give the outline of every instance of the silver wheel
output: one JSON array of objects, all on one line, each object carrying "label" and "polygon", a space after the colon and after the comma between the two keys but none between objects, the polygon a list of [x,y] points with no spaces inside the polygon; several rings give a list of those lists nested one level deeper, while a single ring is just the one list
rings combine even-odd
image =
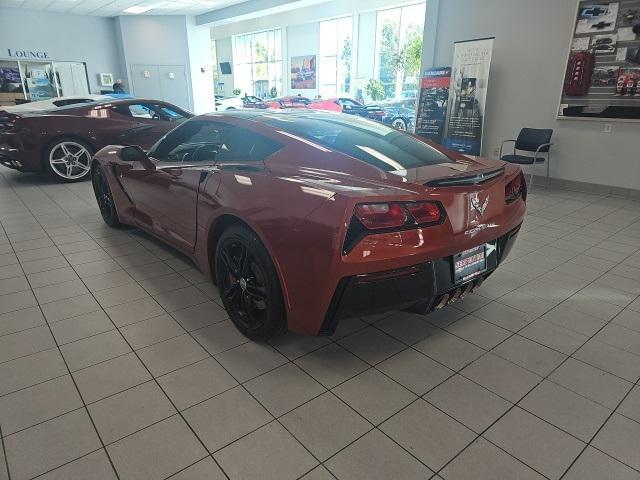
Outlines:
[{"label": "silver wheel", "polygon": [[52,172],[67,180],[75,180],[84,177],[89,173],[90,169],[91,154],[84,145],[73,141],[65,140],[53,146],[50,150],[48,159]]},{"label": "silver wheel", "polygon": [[407,125],[404,119],[400,118],[397,118],[392,121],[392,127],[398,130],[402,131],[406,131],[407,129]]}]

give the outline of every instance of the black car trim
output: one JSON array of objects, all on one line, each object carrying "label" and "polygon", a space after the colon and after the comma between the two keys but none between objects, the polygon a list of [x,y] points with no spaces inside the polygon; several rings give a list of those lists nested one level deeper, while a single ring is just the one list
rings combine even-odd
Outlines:
[{"label": "black car trim", "polygon": [[469,176],[465,176],[449,178],[444,178],[432,180],[424,184],[425,186],[432,187],[464,186],[469,185],[477,185],[485,183],[495,178],[500,176],[505,172],[505,168],[502,167],[498,169]]},{"label": "black car trim", "polygon": [[489,257],[491,261],[486,271],[476,278],[463,283],[454,283],[452,267],[453,255],[394,270],[346,277],[339,281],[319,332],[320,335],[333,335],[340,320],[347,318],[362,316],[396,310],[413,309],[426,312],[431,311],[442,301],[451,298],[457,299],[462,292],[467,292],[481,283],[496,270],[506,257],[511,249],[521,228],[521,223],[507,233],[493,240],[497,248],[497,255]]}]

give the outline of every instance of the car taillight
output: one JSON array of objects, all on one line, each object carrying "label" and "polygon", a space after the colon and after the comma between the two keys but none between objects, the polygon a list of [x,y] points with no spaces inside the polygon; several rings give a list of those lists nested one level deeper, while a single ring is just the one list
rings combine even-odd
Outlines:
[{"label": "car taillight", "polygon": [[404,204],[417,223],[421,225],[421,226],[435,224],[440,222],[442,216],[442,212],[439,204],[432,202],[418,202],[414,203],[410,203]]},{"label": "car taillight", "polygon": [[366,228],[370,230],[374,230],[403,227],[407,221],[407,212],[399,203],[373,203],[371,204],[360,204],[355,207],[354,213]]},{"label": "car taillight", "polygon": [[444,219],[444,210],[439,202],[422,201],[424,202],[397,202],[381,203],[357,204],[354,210],[354,215],[362,224],[367,230],[377,230],[398,228],[405,227],[417,227],[428,226],[441,223]]},{"label": "car taillight", "polygon": [[365,235],[387,231],[393,231],[413,229],[442,224],[447,216],[440,202],[424,201],[422,202],[401,202],[367,203],[356,205],[349,225],[346,234],[342,253],[347,254]]},{"label": "car taillight", "polygon": [[526,185],[524,175],[521,173],[508,183],[505,187],[505,200],[507,204],[513,203],[516,200],[521,196],[525,197],[526,193]]}]

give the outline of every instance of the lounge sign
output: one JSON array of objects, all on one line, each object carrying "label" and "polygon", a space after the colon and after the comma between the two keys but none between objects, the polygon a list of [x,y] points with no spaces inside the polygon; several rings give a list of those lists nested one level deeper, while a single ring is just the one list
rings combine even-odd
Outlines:
[{"label": "lounge sign", "polygon": [[33,50],[17,50],[8,48],[7,50],[8,56],[12,58],[23,59],[31,59],[42,60],[49,59],[49,53],[45,51]]}]

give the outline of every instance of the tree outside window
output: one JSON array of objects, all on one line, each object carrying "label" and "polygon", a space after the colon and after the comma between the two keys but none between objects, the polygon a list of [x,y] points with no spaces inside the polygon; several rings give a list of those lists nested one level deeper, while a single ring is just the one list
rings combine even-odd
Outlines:
[{"label": "tree outside window", "polygon": [[266,98],[282,92],[282,64],[281,41],[281,29],[274,29],[250,34],[234,36],[234,87],[240,90],[242,94],[254,95],[261,98]]},{"label": "tree outside window", "polygon": [[320,50],[319,73],[319,92],[322,97],[334,97],[348,94],[351,89],[351,79],[353,23],[352,17],[349,16],[320,22]]},{"label": "tree outside window", "polygon": [[425,10],[425,2],[420,4],[380,11],[377,14],[377,20],[375,70],[377,78],[381,83],[384,90],[384,97],[388,99],[409,96],[417,90],[418,86],[421,61]]}]

